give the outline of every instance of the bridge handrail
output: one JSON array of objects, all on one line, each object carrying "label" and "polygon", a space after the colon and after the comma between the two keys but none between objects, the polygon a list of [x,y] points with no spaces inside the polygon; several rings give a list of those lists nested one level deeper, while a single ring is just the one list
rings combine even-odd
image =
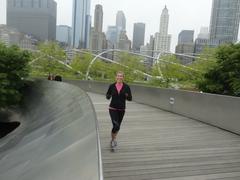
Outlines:
[{"label": "bridge handrail", "polygon": [[[240,98],[238,97],[227,96],[214,94],[195,92],[180,90],[160,88],[140,86],[141,85],[130,85],[132,90],[133,100],[140,103],[145,104],[178,114],[215,126],[240,135],[240,120],[239,122],[240,113],[239,109],[240,105]],[[93,81],[76,81],[72,80],[67,82],[77,86],[81,87],[86,91],[102,94],[105,94],[107,90],[109,84],[108,83]]]}]

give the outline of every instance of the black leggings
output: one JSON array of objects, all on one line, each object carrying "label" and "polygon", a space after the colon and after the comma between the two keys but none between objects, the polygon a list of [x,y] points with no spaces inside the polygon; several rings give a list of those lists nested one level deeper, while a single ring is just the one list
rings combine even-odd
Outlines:
[{"label": "black leggings", "polygon": [[112,129],[112,133],[114,133],[114,134],[118,132],[120,129],[121,124],[125,113],[124,109],[123,111],[117,110],[115,110],[109,109],[109,113],[111,118],[113,127]]}]

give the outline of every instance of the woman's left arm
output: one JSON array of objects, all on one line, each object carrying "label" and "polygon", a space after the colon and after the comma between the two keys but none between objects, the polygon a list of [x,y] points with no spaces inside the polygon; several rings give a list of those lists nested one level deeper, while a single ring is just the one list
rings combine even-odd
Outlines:
[{"label": "woman's left arm", "polygon": [[129,86],[127,86],[125,96],[126,94],[126,98],[128,101],[132,101],[132,97],[131,90]]}]

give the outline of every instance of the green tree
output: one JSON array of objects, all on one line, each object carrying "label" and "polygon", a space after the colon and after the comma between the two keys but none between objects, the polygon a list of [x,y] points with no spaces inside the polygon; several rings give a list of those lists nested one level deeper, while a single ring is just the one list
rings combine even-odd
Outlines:
[{"label": "green tree", "polygon": [[[137,70],[144,71],[145,69],[139,58],[124,53],[120,53],[118,56],[116,63],[114,63],[100,59],[100,58],[96,59],[95,61],[92,65],[89,72],[90,77],[96,80],[104,80],[111,81],[115,79],[116,73],[118,71],[124,71],[126,79],[124,79],[128,82],[132,82],[134,81],[143,79],[143,76],[141,76],[134,70]],[[83,54],[76,56],[72,62],[71,65],[75,70],[80,71],[84,74],[86,74],[90,63],[93,60],[94,56],[87,54]]]},{"label": "green tree", "polygon": [[71,64],[71,66],[74,70],[79,71],[83,74],[86,75],[88,67],[91,61],[94,57],[90,54],[80,54],[79,56],[79,54],[75,56]]},{"label": "green tree", "polygon": [[146,68],[143,63],[143,59],[139,57],[134,55],[130,55],[126,53],[120,53],[119,56],[119,63],[122,65],[118,65],[117,68],[114,73],[116,74],[116,71],[123,71],[125,75],[125,81],[128,82],[139,82],[144,81],[145,77],[144,75],[139,72],[146,72]]},{"label": "green tree", "polygon": [[39,48],[40,52],[44,55],[47,60],[45,66],[45,71],[50,73],[57,74],[60,66],[58,61],[63,62],[66,60],[66,54],[62,48],[56,43],[52,42],[47,43],[41,44],[40,43]]},{"label": "green tree", "polygon": [[197,82],[198,81],[203,79],[205,74],[211,69],[215,67],[216,65],[217,60],[216,57],[216,52],[217,48],[210,48],[206,47],[200,55],[200,56],[196,58],[194,62],[188,67],[190,67],[194,69],[199,71],[199,72],[196,77]]},{"label": "green tree", "polygon": [[64,50],[64,49],[61,48],[57,43],[53,42],[49,42],[47,43],[42,43],[38,45],[38,48],[41,53],[42,54],[48,56],[50,56],[56,59],[64,61],[66,58],[66,54]]},{"label": "green tree", "polygon": [[47,73],[50,74],[57,74],[59,70],[59,63],[58,61],[64,62],[66,59],[66,54],[62,48],[56,43],[52,42],[47,42],[49,43],[42,43],[38,45],[38,48],[39,52],[37,53],[37,57],[38,59],[35,64],[36,65],[41,67],[43,68],[41,68],[45,75]]},{"label": "green tree", "polygon": [[31,75],[34,76],[45,76],[51,74],[57,75],[57,74],[62,76],[64,77],[75,78],[79,78],[79,74],[75,71],[70,68],[72,67],[67,67],[66,62],[66,54],[64,50],[57,44],[53,42],[48,42],[50,43],[43,43],[38,46],[38,48],[39,52],[36,52],[33,59],[31,63]]},{"label": "green tree", "polygon": [[218,47],[216,52],[216,56],[215,56],[217,60],[216,65],[212,68],[204,75],[204,79],[198,83],[199,89],[205,92],[230,95],[239,96],[240,96],[240,44],[232,44],[228,45],[225,45]]},{"label": "green tree", "polygon": [[193,74],[195,73],[192,69],[187,66],[183,66],[176,57],[175,55],[169,55],[161,57],[158,63],[155,63],[152,69],[152,75],[155,76],[160,77],[157,79],[155,78],[151,80],[150,84],[156,85],[162,87],[167,87],[165,88],[172,87],[180,87],[180,86],[182,82],[191,80],[193,78]]},{"label": "green tree", "polygon": [[16,46],[7,47],[3,44],[0,44],[0,108],[4,108],[12,105],[16,105],[20,101],[22,97],[21,90],[23,88],[24,84],[24,78],[27,77],[29,72],[28,63],[30,60],[30,55],[27,51],[23,51],[21,50]]}]

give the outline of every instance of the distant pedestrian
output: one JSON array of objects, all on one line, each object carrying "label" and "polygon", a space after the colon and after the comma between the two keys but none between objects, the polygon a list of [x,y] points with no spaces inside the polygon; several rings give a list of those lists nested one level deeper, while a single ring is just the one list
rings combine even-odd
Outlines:
[{"label": "distant pedestrian", "polygon": [[57,81],[62,81],[62,77],[60,75],[56,75],[54,80]]},{"label": "distant pedestrian", "polygon": [[52,80],[52,77],[50,73],[48,76],[48,80]]},{"label": "distant pedestrian", "polygon": [[55,78],[55,76],[53,74],[49,74],[48,76],[48,80],[54,80]]},{"label": "distant pedestrian", "polygon": [[116,75],[116,82],[110,85],[106,94],[106,98],[111,100],[109,107],[109,112],[111,119],[113,127],[111,133],[111,140],[110,144],[111,148],[114,152],[115,148],[116,150],[117,144],[116,138],[120,128],[125,112],[126,104],[126,100],[130,101],[132,100],[132,96],[130,86],[123,82],[124,78],[124,74],[122,71],[118,71]]}]

